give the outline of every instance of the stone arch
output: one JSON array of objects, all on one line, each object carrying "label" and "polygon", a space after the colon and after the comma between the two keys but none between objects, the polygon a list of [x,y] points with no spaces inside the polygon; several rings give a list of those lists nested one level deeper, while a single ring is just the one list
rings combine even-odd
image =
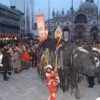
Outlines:
[{"label": "stone arch", "polygon": [[76,24],[81,23],[86,24],[87,23],[87,19],[85,15],[83,14],[78,14],[75,19],[74,23]]},{"label": "stone arch", "polygon": [[90,31],[90,35],[93,40],[97,40],[99,31],[97,27],[95,26],[93,27],[92,27]]},{"label": "stone arch", "polygon": [[64,28],[63,29],[63,38],[66,42],[67,41],[70,39],[70,29],[66,27]]},{"label": "stone arch", "polygon": [[77,25],[75,28],[75,32],[78,39],[83,39],[84,38],[85,28],[83,25]]}]

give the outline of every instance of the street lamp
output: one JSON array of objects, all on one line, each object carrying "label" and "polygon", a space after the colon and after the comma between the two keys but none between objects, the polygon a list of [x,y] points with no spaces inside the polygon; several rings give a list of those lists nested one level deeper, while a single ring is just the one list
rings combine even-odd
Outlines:
[{"label": "street lamp", "polygon": [[[97,0],[97,28],[99,25],[99,0]],[[100,32],[98,34],[100,39]]]},{"label": "street lamp", "polygon": [[48,0],[48,34],[50,31],[50,21],[49,23],[50,19],[50,0]]},{"label": "street lamp", "polygon": [[98,26],[99,14],[99,0],[97,0],[97,24]]}]

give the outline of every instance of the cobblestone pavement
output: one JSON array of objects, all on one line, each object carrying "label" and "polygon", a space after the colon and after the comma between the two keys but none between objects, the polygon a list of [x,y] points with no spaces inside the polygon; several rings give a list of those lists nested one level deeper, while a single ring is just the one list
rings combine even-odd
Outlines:
[{"label": "cobblestone pavement", "polygon": [[[36,69],[28,69],[23,71],[19,74],[13,74],[7,82],[2,80],[2,75],[0,75],[0,100],[47,100],[48,96],[48,92],[47,88],[45,84],[45,82],[44,82],[39,79],[38,78],[36,71]],[[96,100],[96,96],[97,98],[99,94],[100,96],[100,85],[98,84],[93,87],[95,88],[87,88],[87,83],[85,82],[81,82],[79,86],[81,95],[81,99],[79,100]],[[70,91],[65,93],[61,93],[63,92],[59,89],[56,94],[57,98],[57,100],[76,100],[74,96],[75,95],[71,95]]]}]

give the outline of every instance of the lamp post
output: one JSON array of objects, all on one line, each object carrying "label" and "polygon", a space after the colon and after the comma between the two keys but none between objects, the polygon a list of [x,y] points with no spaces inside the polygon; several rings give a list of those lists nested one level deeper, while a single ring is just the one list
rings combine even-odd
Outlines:
[{"label": "lamp post", "polygon": [[71,9],[72,17],[72,33],[70,34],[73,34],[69,37],[72,38],[71,36],[73,36],[74,31],[73,27],[74,23],[73,18],[73,0],[72,1]]},{"label": "lamp post", "polygon": [[[97,26],[99,29],[99,0],[97,0]],[[100,32],[98,30],[98,41],[100,37]]]},{"label": "lamp post", "polygon": [[48,0],[48,35],[50,31],[50,0]]},{"label": "lamp post", "polygon": [[99,13],[99,0],[97,0],[97,25],[98,25]]},{"label": "lamp post", "polygon": [[24,0],[24,10],[25,22],[25,34],[24,32],[25,36],[27,32],[27,23],[26,16],[27,18],[26,11],[26,0]]}]

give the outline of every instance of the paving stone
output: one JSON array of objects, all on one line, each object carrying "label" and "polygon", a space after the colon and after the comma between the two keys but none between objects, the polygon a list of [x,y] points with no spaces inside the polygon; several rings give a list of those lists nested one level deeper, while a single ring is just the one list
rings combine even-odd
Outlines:
[{"label": "paving stone", "polygon": [[[13,74],[10,78],[10,80],[6,82],[2,80],[2,76],[0,74],[0,100],[47,100],[48,98],[48,94],[49,96],[48,90],[46,86],[45,82],[41,81],[41,79],[38,79],[38,77],[37,72],[35,68],[31,69],[30,71],[30,69],[22,71],[21,73],[17,74]],[[79,84],[79,87],[81,96],[80,100],[96,100],[96,99],[100,94],[100,85],[98,84],[93,87],[95,88],[90,88],[86,87],[89,85],[85,82],[83,82]],[[70,91],[63,93],[62,90],[58,89],[58,91],[56,93],[57,100],[76,100],[73,93],[73,95],[71,95],[71,91]]]}]

